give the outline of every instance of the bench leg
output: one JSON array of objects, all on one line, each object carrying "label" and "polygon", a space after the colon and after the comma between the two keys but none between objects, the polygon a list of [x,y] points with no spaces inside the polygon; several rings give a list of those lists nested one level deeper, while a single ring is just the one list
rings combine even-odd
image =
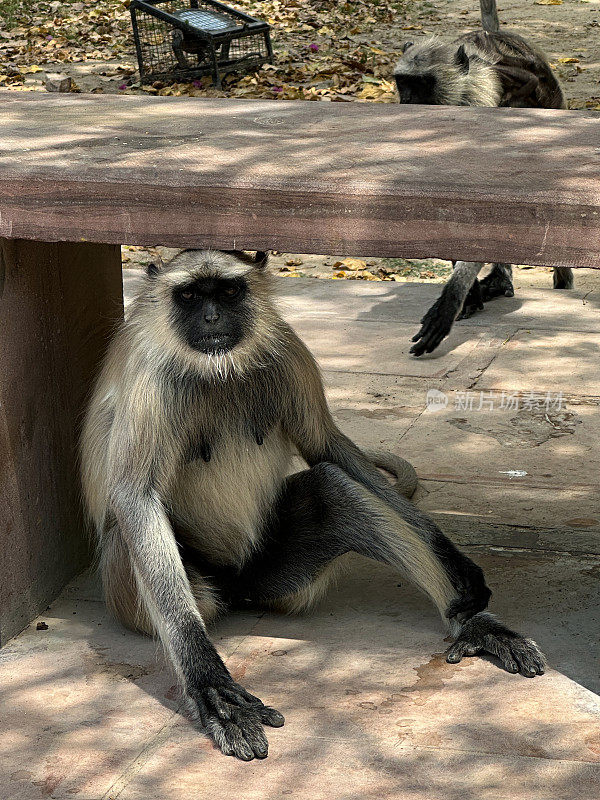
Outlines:
[{"label": "bench leg", "polygon": [[85,401],[111,333],[123,313],[120,246],[84,243],[51,243],[0,239],[0,645],[21,630],[54,598],[68,580],[89,563],[90,553],[82,519],[77,462],[77,439]]}]

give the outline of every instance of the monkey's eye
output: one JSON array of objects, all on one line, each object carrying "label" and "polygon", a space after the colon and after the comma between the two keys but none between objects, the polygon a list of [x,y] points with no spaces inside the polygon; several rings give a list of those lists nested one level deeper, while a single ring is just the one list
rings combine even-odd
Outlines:
[{"label": "monkey's eye", "polygon": [[222,292],[226,297],[232,298],[238,295],[240,291],[239,287],[235,285],[230,285],[223,287]]},{"label": "monkey's eye", "polygon": [[186,301],[190,301],[194,299],[195,295],[194,291],[190,290],[184,290],[179,293],[179,296],[182,300]]}]

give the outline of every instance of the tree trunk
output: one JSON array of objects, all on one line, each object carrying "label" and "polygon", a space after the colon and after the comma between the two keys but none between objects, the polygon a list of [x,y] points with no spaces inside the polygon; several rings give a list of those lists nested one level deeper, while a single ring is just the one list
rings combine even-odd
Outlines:
[{"label": "tree trunk", "polygon": [[496,0],[480,0],[482,26],[485,31],[492,32],[498,32],[499,28],[499,22],[496,5]]}]

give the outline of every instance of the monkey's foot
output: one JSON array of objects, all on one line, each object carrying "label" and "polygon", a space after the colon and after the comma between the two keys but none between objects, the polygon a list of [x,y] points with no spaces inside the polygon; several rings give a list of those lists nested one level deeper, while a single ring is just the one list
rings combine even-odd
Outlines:
[{"label": "monkey's foot", "polygon": [[483,651],[490,653],[498,658],[506,670],[511,673],[520,673],[528,677],[544,674],[546,663],[545,658],[535,642],[511,630],[486,611],[477,614],[465,622],[457,639],[447,652],[446,660],[450,663],[459,663],[464,656],[472,656]]},{"label": "monkey's foot", "polygon": [[497,297],[514,297],[514,288],[510,277],[504,273],[500,271],[493,270],[491,273],[480,281],[481,295],[483,302],[487,302]]},{"label": "monkey's foot", "polygon": [[204,728],[225,755],[232,755],[244,761],[249,761],[255,758],[266,758],[268,754],[268,742],[262,726],[281,727],[284,723],[284,717],[276,710],[266,706],[256,697],[247,692],[244,688],[231,679],[225,683],[217,686],[206,686],[194,692],[188,692],[188,697],[199,717]]},{"label": "monkey's foot", "polygon": [[458,320],[470,318],[476,312],[484,309],[480,281],[476,278],[463,304],[461,311],[457,317]]},{"label": "monkey's foot", "polygon": [[570,289],[574,288],[573,272],[570,268],[558,267],[554,269],[553,285],[555,289]]}]

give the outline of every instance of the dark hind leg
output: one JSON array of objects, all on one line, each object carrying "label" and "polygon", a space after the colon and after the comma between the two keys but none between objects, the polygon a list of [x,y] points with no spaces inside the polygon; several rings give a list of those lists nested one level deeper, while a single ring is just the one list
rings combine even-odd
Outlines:
[{"label": "dark hind leg", "polygon": [[[535,644],[513,632],[483,612],[491,595],[482,580],[480,593],[469,597],[466,604],[449,577],[455,572],[482,571],[450,544],[442,558],[434,550],[399,513],[352,479],[339,466],[323,463],[288,479],[264,547],[238,574],[215,574],[214,579],[234,601],[242,602],[246,600],[297,610],[302,600],[310,601],[315,585],[329,577],[331,564],[341,556],[351,551],[396,567],[404,572],[429,595],[446,621],[451,617],[457,640],[449,655],[455,661],[485,649],[497,655],[509,671],[521,670],[529,676],[543,672],[543,658]],[[454,612],[458,602],[461,613]]]},{"label": "dark hind leg", "polygon": [[553,285],[555,289],[572,289],[574,286],[573,272],[571,268],[563,267],[554,267]]},{"label": "dark hind leg", "polygon": [[498,296],[509,297],[514,296],[514,289],[512,279],[512,265],[507,263],[494,263],[492,269],[488,275],[480,281],[481,287],[481,295],[484,303]]},{"label": "dark hind leg", "polygon": [[241,572],[217,570],[207,573],[224,594],[237,600],[250,599],[256,602],[271,602],[305,589],[335,560],[350,551],[397,567],[407,573],[433,600],[444,618],[474,614],[487,606],[490,594],[479,568],[439,532],[434,545],[420,531],[419,513],[413,506],[414,518],[411,522],[389,504],[352,479],[337,465],[322,463],[288,478],[263,547],[245,565]]}]

